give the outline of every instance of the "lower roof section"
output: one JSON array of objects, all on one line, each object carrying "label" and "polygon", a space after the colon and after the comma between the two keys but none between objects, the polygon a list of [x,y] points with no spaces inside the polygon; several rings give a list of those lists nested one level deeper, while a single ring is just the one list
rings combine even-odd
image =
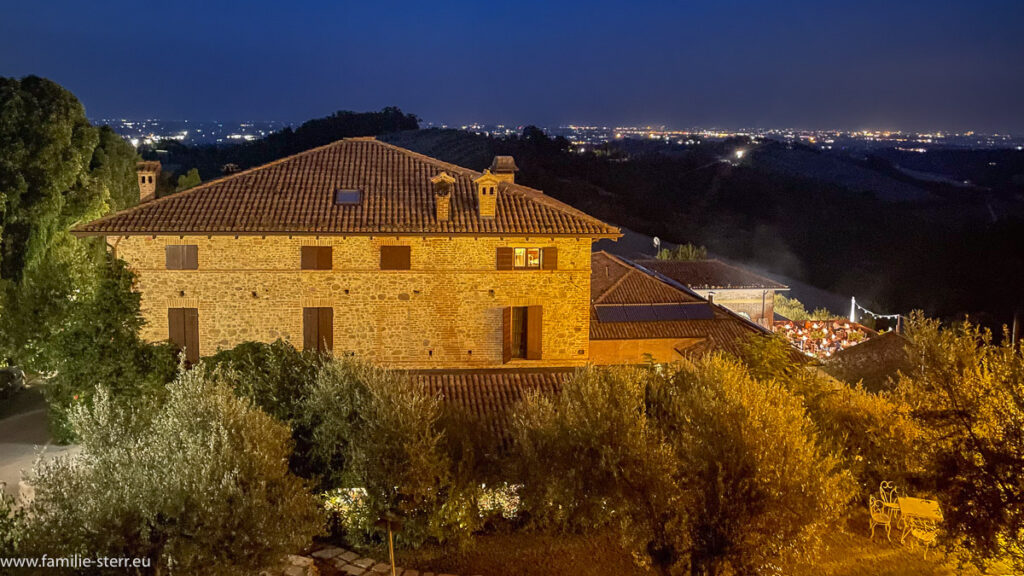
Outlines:
[{"label": "lower roof section", "polygon": [[409,376],[417,383],[424,386],[431,395],[439,395],[448,408],[455,409],[476,420],[499,441],[507,440],[512,412],[515,405],[530,393],[556,394],[575,372],[574,368],[520,368],[513,369],[435,370],[409,371]]}]

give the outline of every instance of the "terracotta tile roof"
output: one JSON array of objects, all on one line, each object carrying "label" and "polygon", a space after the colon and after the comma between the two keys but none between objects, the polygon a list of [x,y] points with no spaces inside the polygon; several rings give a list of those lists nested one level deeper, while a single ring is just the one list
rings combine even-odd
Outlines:
[{"label": "terracotta tile roof", "polygon": [[590,322],[590,340],[676,338],[701,338],[706,340],[686,353],[701,353],[717,350],[738,353],[740,341],[751,334],[765,333],[763,329],[719,306],[710,304],[714,318],[707,319],[633,322],[601,322],[597,316],[596,305],[621,304],[656,304],[706,302],[703,298],[681,286],[673,286],[670,279],[660,278],[627,260],[602,252],[592,253],[592,268]]},{"label": "terracotta tile roof", "polygon": [[[481,218],[477,209],[477,196],[473,180],[481,174],[369,138],[342,140],[206,183],[186,191],[157,199],[76,227],[72,232],[78,235],[139,234],[363,234],[378,233],[441,234],[520,234],[619,237],[618,229],[537,191],[519,184],[503,183],[499,186],[496,217]],[[444,171],[455,177],[449,221],[437,221],[431,178]],[[334,196],[338,189],[361,189],[362,201],[357,205],[335,205]]]},{"label": "terracotta tile roof", "polygon": [[443,370],[415,371],[408,372],[414,382],[426,387],[430,394],[441,394],[444,404],[478,420],[497,440],[506,440],[513,407],[529,392],[539,392],[543,394],[557,393],[574,372],[574,369],[553,368],[545,369],[534,369]]},{"label": "terracotta tile roof", "polygon": [[773,280],[738,267],[718,260],[686,261],[669,261],[653,260],[638,260],[637,263],[645,267],[656,271],[680,283],[694,289],[741,289],[750,288],[783,290],[789,287]]}]

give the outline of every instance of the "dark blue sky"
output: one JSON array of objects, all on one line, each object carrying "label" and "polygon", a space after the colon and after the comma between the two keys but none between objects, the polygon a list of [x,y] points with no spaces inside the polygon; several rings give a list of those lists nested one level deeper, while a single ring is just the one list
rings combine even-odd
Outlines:
[{"label": "dark blue sky", "polygon": [[769,126],[1024,131],[1024,0],[904,1],[713,1],[629,2],[365,1],[361,2],[284,0],[137,2],[63,2],[0,0],[0,76],[42,75],[58,81],[79,95],[91,117],[305,120],[341,109],[368,110],[394,104],[434,122],[665,124],[673,126]]}]

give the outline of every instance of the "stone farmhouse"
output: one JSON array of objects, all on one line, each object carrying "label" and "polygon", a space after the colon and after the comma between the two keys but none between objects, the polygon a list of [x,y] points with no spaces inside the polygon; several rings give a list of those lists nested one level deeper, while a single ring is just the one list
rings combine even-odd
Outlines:
[{"label": "stone farmhouse", "polygon": [[516,165],[511,157],[497,157],[489,170],[476,172],[369,138],[350,138],[227,176],[169,196],[154,199],[148,184],[160,165],[140,162],[141,204],[76,227],[74,235],[104,237],[110,250],[135,270],[145,324],[142,336],[149,341],[171,340],[193,361],[245,341],[287,340],[297,347],[359,357],[414,374],[424,384],[478,411],[507,402],[527,388],[553,386],[580,365],[669,361],[697,353],[734,346],[738,339],[763,330],[676,282],[630,261],[591,249],[595,240],[619,238],[618,229],[515,181]]}]

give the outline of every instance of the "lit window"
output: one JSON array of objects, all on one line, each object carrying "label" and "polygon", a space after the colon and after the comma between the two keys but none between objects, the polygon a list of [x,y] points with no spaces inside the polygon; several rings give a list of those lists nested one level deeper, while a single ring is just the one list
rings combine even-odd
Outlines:
[{"label": "lit window", "polygon": [[541,268],[541,248],[514,248],[514,268]]}]

